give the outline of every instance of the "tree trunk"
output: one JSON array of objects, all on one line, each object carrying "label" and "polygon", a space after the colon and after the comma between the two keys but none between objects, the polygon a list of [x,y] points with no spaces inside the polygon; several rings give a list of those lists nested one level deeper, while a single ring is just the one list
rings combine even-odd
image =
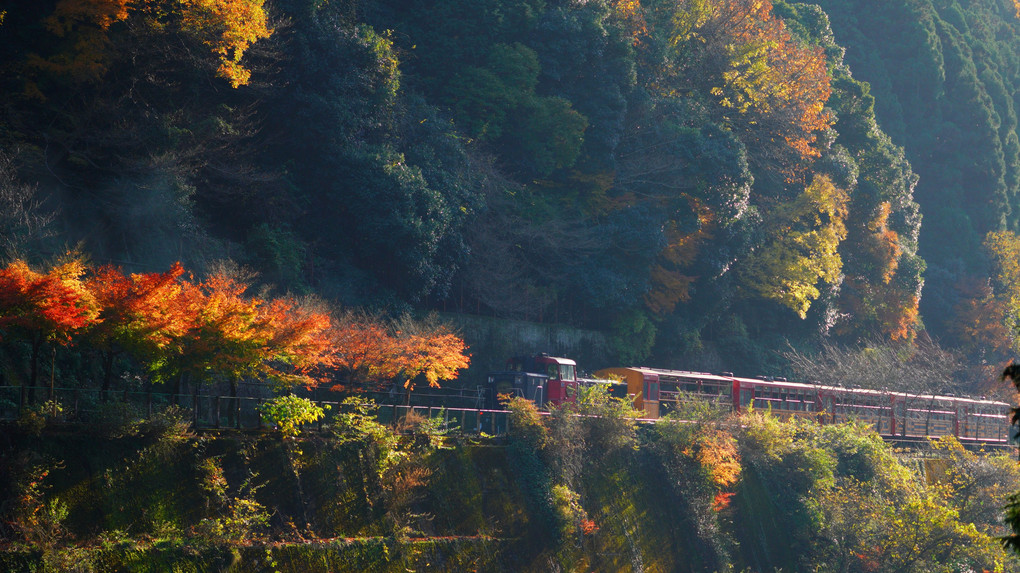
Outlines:
[{"label": "tree trunk", "polygon": [[48,400],[52,403],[51,407],[53,411],[51,416],[55,417],[56,404],[55,385],[55,361],[57,350],[56,346],[53,346],[52,349],[50,375],[51,375],[49,386],[49,393]]},{"label": "tree trunk", "polygon": [[171,400],[175,403],[177,403],[183,386],[183,380],[185,375],[182,371],[177,377],[175,377],[172,388],[171,387],[172,396]]},{"label": "tree trunk", "polygon": [[37,335],[33,338],[32,345],[32,350],[30,366],[29,388],[28,399],[28,404],[34,404],[36,400],[36,387],[38,383],[38,368],[39,358],[42,342],[42,335]]},{"label": "tree trunk", "polygon": [[108,400],[108,393],[111,388],[112,384],[114,353],[112,350],[106,350],[103,357],[104,376],[101,395],[104,402]]},{"label": "tree trunk", "polygon": [[227,402],[227,423],[228,427],[232,427],[240,420],[236,420],[236,415],[238,399],[238,382],[234,379],[230,379],[230,398]]}]

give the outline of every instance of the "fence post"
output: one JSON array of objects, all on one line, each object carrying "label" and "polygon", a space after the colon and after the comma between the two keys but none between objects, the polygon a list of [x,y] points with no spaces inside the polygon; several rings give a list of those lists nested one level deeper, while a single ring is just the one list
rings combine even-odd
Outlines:
[{"label": "fence post", "polygon": [[235,428],[240,430],[242,426],[241,421],[241,398],[239,397],[234,399],[235,413]]},{"label": "fence post", "polygon": [[214,402],[214,414],[215,418],[214,427],[219,430],[220,427],[220,404],[221,402],[219,394],[216,394]]},{"label": "fence post", "polygon": [[263,427],[261,412],[260,407],[262,403],[262,398],[258,397],[256,400],[256,408],[257,428],[261,430]]}]

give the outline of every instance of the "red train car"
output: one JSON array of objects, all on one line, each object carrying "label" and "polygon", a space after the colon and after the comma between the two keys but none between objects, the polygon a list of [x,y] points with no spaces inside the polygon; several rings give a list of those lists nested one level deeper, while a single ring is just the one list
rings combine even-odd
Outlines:
[{"label": "red train car", "polygon": [[964,397],[913,394],[792,382],[781,378],[761,379],[735,377],[728,373],[718,374],[639,367],[600,369],[595,376],[616,376],[626,381],[629,395],[634,396],[635,408],[644,411],[649,418],[657,418],[675,409],[684,401],[697,400],[736,412],[749,409],[768,410],[779,415],[809,417],[823,423],[836,423],[854,420],[872,425],[879,434],[889,437],[918,438],[929,436],[954,435],[963,442],[984,443],[1008,443],[1013,434],[1009,422],[1010,405],[1002,402]]}]

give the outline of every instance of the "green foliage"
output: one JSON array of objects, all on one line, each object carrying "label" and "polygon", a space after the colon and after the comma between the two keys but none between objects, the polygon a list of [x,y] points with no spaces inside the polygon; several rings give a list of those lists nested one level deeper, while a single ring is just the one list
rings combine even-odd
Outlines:
[{"label": "green foliage", "polygon": [[[1009,1],[828,0],[816,5],[743,1],[372,0],[364,3],[283,0],[272,5],[278,29],[271,35],[259,3],[60,1],[6,8],[1,88],[9,108],[0,127],[0,247],[38,260],[51,250],[43,231],[57,231],[54,242],[78,243],[98,261],[124,261],[146,270],[182,257],[199,275],[225,257],[256,267],[263,281],[288,289],[399,312],[414,307],[446,308],[604,330],[619,361],[736,370],[783,366],[771,352],[823,332],[855,341],[872,336],[910,341],[923,325],[946,341],[973,342],[958,317],[988,276],[987,256],[978,247],[987,233],[1016,228],[1020,202],[1020,139],[1017,135],[1017,17]],[[732,320],[751,326],[742,332],[727,327]]]},{"label": "green foliage", "polygon": [[688,404],[684,411],[671,414],[643,435],[642,448],[647,448],[665,478],[670,493],[683,510],[684,518],[693,532],[696,540],[691,544],[706,568],[710,567],[719,568],[730,559],[729,554],[732,550],[732,540],[724,527],[720,513],[727,508],[741,470],[740,460],[734,438],[720,430],[716,412],[709,404]]},{"label": "green foliage", "polygon": [[650,354],[657,330],[655,326],[645,313],[639,310],[634,310],[617,318],[614,322],[613,334],[610,340],[621,363],[626,364],[638,364],[643,362]]},{"label": "green foliage", "polygon": [[821,295],[820,284],[835,285],[841,279],[842,261],[839,251],[840,243],[846,238],[847,194],[834,186],[827,176],[816,176],[796,199],[777,208],[771,226],[775,234],[748,263],[746,287],[764,298],[774,300],[786,306],[804,318],[813,301]]},{"label": "green foliage", "polygon": [[580,153],[584,133],[588,125],[588,119],[573,109],[572,105],[568,100],[558,97],[537,97],[526,100],[521,107],[521,117],[508,130],[505,145],[508,149],[507,155],[518,162],[522,167],[541,177],[550,175],[553,171],[573,166]]},{"label": "green foliage", "polygon": [[[895,143],[902,146],[919,178],[915,194],[926,216],[919,238],[920,255],[928,262],[922,310],[927,328],[949,342],[956,308],[961,298],[969,296],[959,285],[971,279],[984,280],[988,273],[978,247],[986,233],[1015,227],[1017,176],[1020,159],[1017,146],[1017,118],[1014,101],[1003,94],[1015,92],[1020,78],[1015,72],[1016,42],[1019,32],[1014,7],[1008,2],[881,2],[863,0],[850,2],[819,2],[829,15],[836,35],[843,39],[847,61],[855,77],[870,84],[876,118]],[[961,205],[952,210],[945,205]]]},{"label": "green foliage", "polygon": [[582,438],[584,444],[593,454],[594,460],[598,460],[616,455],[636,448],[637,440],[634,419],[643,414],[633,409],[631,401],[625,398],[618,398],[610,396],[607,388],[596,385],[579,388],[575,406],[576,412],[581,416]]},{"label": "green foliage", "polygon": [[171,447],[179,444],[192,437],[191,424],[191,412],[179,405],[172,404],[155,412],[152,416],[146,419],[140,431],[156,440],[157,443],[164,444]]},{"label": "green foliage", "polygon": [[41,403],[25,407],[16,422],[17,426],[24,432],[34,436],[39,437],[50,421],[57,416],[63,413],[63,406],[59,401],[53,400],[48,400]]},{"label": "green foliage", "polygon": [[335,417],[331,419],[330,434],[335,445],[344,448],[350,448],[354,451],[363,450],[368,454],[373,470],[378,477],[402,460],[403,454],[398,451],[399,437],[388,427],[376,422],[377,405],[354,397],[345,399]]},{"label": "green foliage", "polygon": [[235,497],[227,497],[225,493],[225,483],[215,472],[215,463],[211,467],[214,471],[205,482],[210,492],[224,499],[225,506],[220,517],[202,519],[195,527],[196,534],[214,543],[249,544],[262,538],[267,528],[270,518],[270,511],[253,497],[261,486],[256,486],[251,482],[258,478],[257,474],[250,476],[241,484]]},{"label": "green foliage", "polygon": [[98,435],[113,438],[131,436],[137,434],[142,423],[142,415],[135,406],[126,402],[113,401],[109,402],[101,402],[89,416],[89,429]]},{"label": "green foliage", "polygon": [[49,485],[44,483],[52,471],[60,468],[60,464],[48,463],[25,464],[17,468],[13,477],[11,503],[4,510],[5,518],[17,539],[45,550],[51,550],[64,535],[63,523],[68,514],[68,506],[57,497],[45,498],[44,493]]},{"label": "green foliage", "polygon": [[575,539],[577,543],[581,542],[586,529],[590,530],[588,514],[580,504],[580,496],[563,485],[552,486],[552,504],[555,509],[560,525],[559,535],[565,539]]},{"label": "green foliage", "polygon": [[296,234],[285,229],[274,228],[262,222],[250,231],[247,238],[247,248],[254,261],[253,267],[263,269],[263,280],[284,290],[299,293],[308,289],[303,283],[303,265],[306,254],[305,245],[301,243]]},{"label": "green foliage", "polygon": [[291,395],[278,397],[263,403],[259,406],[259,410],[267,423],[274,426],[286,438],[293,438],[300,434],[302,425],[314,422],[325,416],[325,410],[330,408],[329,404],[323,407],[317,405],[309,399]]},{"label": "green foliage", "polygon": [[520,444],[524,448],[534,451],[542,449],[549,438],[548,430],[544,424],[538,409],[534,402],[515,395],[506,402],[506,406],[510,413],[509,424],[509,434],[514,443]]},{"label": "green foliage", "polygon": [[[997,510],[1020,485],[1020,473],[1012,456],[964,450],[957,441],[940,440],[921,458],[895,451],[865,426],[816,424],[753,413],[733,424],[708,403],[688,403],[656,425],[640,425],[636,449],[626,444],[608,456],[603,450],[614,439],[594,440],[591,412],[625,410],[599,392],[580,396],[577,409],[563,408],[544,416],[521,405],[519,443],[420,450],[374,420],[374,406],[350,401],[338,411],[328,433],[302,437],[293,472],[284,462],[295,450],[293,441],[222,434],[191,438],[163,456],[146,434],[119,439],[54,433],[46,442],[13,435],[3,454],[15,463],[0,466],[0,486],[17,494],[1,511],[0,532],[18,542],[0,551],[0,566],[13,570],[153,571],[276,570],[324,571],[429,569],[433,570],[542,571],[554,566],[567,570],[623,571],[634,566],[684,572],[740,570],[802,570],[838,573],[893,570],[911,573],[1014,570],[1020,561],[997,547],[995,536],[1003,534]],[[38,464],[40,451],[67,459],[64,464]],[[29,525],[33,541],[26,541],[11,525]],[[87,467],[101,471],[92,480]],[[574,461],[553,462],[565,455]]]}]

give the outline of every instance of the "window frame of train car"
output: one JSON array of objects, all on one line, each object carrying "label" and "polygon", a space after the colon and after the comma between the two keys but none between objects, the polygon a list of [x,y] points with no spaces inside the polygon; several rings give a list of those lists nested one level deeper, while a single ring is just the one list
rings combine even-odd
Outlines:
[{"label": "window frame of train car", "polygon": [[[699,372],[657,369],[644,369],[653,370],[658,379],[658,412],[660,416],[667,414],[684,402],[695,400],[705,403],[717,408],[721,407],[733,412],[732,396],[733,388],[733,381],[731,377]],[[675,390],[666,390],[670,385],[675,385]]]},{"label": "window frame of train car", "polygon": [[[770,380],[766,378],[750,378],[732,377],[733,386],[731,390],[733,411],[738,413],[748,408],[770,407],[772,411],[780,414],[804,416],[814,416],[823,411],[819,407],[823,390],[819,385],[781,380]],[[759,399],[762,404],[754,404]]]}]

